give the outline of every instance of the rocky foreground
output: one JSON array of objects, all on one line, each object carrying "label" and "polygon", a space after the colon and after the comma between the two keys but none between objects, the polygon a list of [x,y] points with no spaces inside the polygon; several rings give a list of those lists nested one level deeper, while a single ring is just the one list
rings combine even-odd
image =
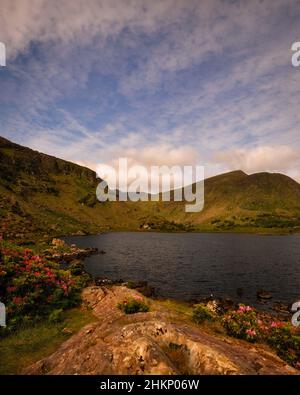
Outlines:
[{"label": "rocky foreground", "polygon": [[218,374],[222,375],[251,374],[297,374],[296,370],[289,366],[265,347],[230,338],[220,334],[213,333],[204,327],[196,326],[188,320],[184,313],[174,311],[155,301],[150,302],[150,311],[146,313],[139,313],[127,315],[117,308],[117,304],[125,299],[139,296],[137,291],[121,286],[99,287],[94,286],[84,289],[83,294],[84,303],[91,308],[95,316],[95,322],[86,326],[78,333],[62,344],[54,354],[36,363],[25,370],[25,374],[125,374]]}]

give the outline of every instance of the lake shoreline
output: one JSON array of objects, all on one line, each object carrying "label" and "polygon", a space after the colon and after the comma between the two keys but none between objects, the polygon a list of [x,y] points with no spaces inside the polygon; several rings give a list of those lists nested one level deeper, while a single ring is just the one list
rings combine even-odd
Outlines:
[{"label": "lake shoreline", "polygon": [[[285,351],[285,343],[281,346],[280,355],[283,360],[274,355],[276,350],[262,332],[258,339],[249,338],[246,331],[242,337],[238,334],[231,334],[226,325],[226,318],[239,311],[255,316],[254,327],[263,319],[278,341],[290,342],[293,329],[288,319],[238,303],[234,304],[210,298],[189,302],[168,298],[145,296],[141,291],[147,289],[145,282],[121,284],[114,284],[107,280],[98,285],[85,271],[83,261],[88,255],[97,251],[72,245],[68,245],[62,240],[54,239],[50,245],[37,247],[35,251],[12,246],[2,241],[7,268],[12,264],[14,269],[24,273],[21,269],[30,260],[34,266],[27,267],[27,285],[29,276],[32,285],[38,282],[42,294],[47,294],[53,275],[64,276],[69,273],[77,284],[76,293],[80,290],[81,296],[80,300],[74,293],[61,294],[62,309],[58,311],[56,305],[51,306],[51,300],[41,298],[35,302],[34,315],[37,308],[48,315],[34,317],[25,325],[21,324],[3,335],[0,341],[0,347],[3,351],[4,360],[8,365],[2,372],[18,374],[46,374],[44,367],[56,374],[93,374],[93,368],[97,365],[100,374],[109,373],[106,369],[110,364],[102,358],[98,359],[99,352],[95,353],[93,347],[101,348],[103,344],[109,345],[109,349],[103,349],[102,355],[109,355],[114,352],[116,362],[121,348],[123,356],[114,371],[126,374],[127,364],[123,363],[124,356],[132,357],[131,346],[138,347],[144,345],[138,341],[144,338],[144,333],[153,333],[153,351],[160,350],[163,363],[173,357],[174,348],[184,351],[190,347],[199,349],[201,354],[201,370],[199,367],[199,360],[197,356],[186,365],[178,365],[176,372],[202,374],[202,367],[207,363],[207,346],[218,359],[219,345],[229,345],[221,350],[230,365],[217,365],[213,367],[208,363],[205,373],[214,374],[220,369],[252,374],[274,374],[274,372],[291,374],[299,372],[287,366],[286,362],[298,368],[298,363],[293,354]],[[22,289],[18,295],[13,276],[7,286],[7,295],[10,309],[17,303],[26,305],[29,294],[23,298]],[[149,306],[149,312],[138,312],[128,315],[119,309],[120,304],[126,305],[132,298]],[[142,367],[141,374],[156,372],[160,375],[161,363],[158,371],[153,353],[143,357],[147,364]],[[255,360],[260,359],[264,368],[260,367],[256,372],[251,364],[244,365],[245,355]],[[87,345],[91,345],[90,353],[96,357],[83,366],[74,362],[77,356],[81,361],[86,361]],[[272,324],[288,327],[288,338],[274,332]],[[20,353],[20,360],[14,361],[14,352],[17,352],[21,340],[26,346],[26,351]],[[166,340],[155,339],[157,329],[161,334],[168,333]],[[67,361],[65,349],[72,351],[72,360]],[[169,374],[175,374],[172,366],[166,364]],[[127,339],[121,336],[126,331],[130,334],[135,333]],[[201,322],[203,317],[196,312],[205,312],[205,322]],[[11,311],[7,322],[10,327],[12,318]],[[201,340],[194,342],[194,336],[201,336]],[[37,273],[37,269],[45,271],[46,275]],[[183,361],[190,355],[183,353]],[[110,341],[112,332],[117,337]],[[122,339],[116,347],[116,339]],[[136,360],[138,370],[140,358]],[[11,291],[15,295],[11,301]],[[240,362],[236,366],[236,357]],[[232,354],[232,347],[237,350]],[[256,351],[252,354],[254,347]]]},{"label": "lake shoreline", "polygon": [[92,233],[78,234],[74,233],[70,234],[63,234],[49,237],[56,237],[61,238],[77,236],[96,236],[111,233],[118,233],[122,232],[135,233],[153,233],[176,234],[197,234],[201,233],[208,234],[243,234],[250,235],[273,236],[273,235],[284,236],[295,235],[300,236],[300,230],[296,231],[292,231],[288,230],[284,231],[275,228],[271,231],[263,228],[248,228],[244,230],[239,229],[237,230],[213,230],[208,229],[186,230],[176,230],[170,231],[155,229],[139,229],[118,228],[112,229],[104,230],[100,232]]}]

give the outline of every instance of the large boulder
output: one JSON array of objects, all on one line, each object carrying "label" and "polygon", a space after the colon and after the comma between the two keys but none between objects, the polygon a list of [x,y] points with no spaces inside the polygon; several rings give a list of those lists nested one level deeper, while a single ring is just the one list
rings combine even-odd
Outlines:
[{"label": "large boulder", "polygon": [[173,312],[165,308],[163,304],[148,300],[151,312],[126,315],[117,307],[118,303],[133,297],[143,297],[136,291],[123,286],[115,286],[99,287],[95,286],[84,289],[83,300],[93,311],[96,321],[88,325],[60,346],[54,354],[36,363],[24,371],[25,374],[91,374],[95,375],[108,374],[216,374],[221,375],[254,374],[297,374],[296,370],[290,367],[267,348],[208,332],[202,328],[193,324],[180,313]]}]

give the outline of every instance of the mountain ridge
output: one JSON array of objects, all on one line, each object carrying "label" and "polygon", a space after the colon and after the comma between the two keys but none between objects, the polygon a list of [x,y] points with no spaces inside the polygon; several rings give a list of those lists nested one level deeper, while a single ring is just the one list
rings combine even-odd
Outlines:
[{"label": "mountain ridge", "polygon": [[101,203],[97,201],[95,191],[98,181],[94,171],[86,167],[32,150],[0,137],[0,206],[1,224],[0,233],[6,238],[21,238],[39,235],[59,235],[81,233],[95,233],[111,230],[148,230],[181,231],[189,230],[202,231],[227,231],[277,233],[298,232],[300,228],[300,184],[291,178],[280,173],[261,172],[248,175],[240,169],[205,179],[205,203],[203,211],[198,213],[186,213],[184,209],[185,202],[109,202]]}]

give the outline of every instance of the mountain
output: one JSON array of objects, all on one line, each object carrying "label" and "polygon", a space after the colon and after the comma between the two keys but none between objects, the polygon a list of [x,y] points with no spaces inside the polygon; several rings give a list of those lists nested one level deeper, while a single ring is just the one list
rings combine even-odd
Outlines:
[{"label": "mountain", "polygon": [[283,174],[260,173],[248,175],[241,171],[236,171],[216,176],[205,180],[205,204],[203,212],[193,213],[186,213],[184,209],[185,202],[98,202],[95,195],[95,190],[98,183],[95,172],[87,168],[24,147],[0,137],[0,213],[1,219],[0,232],[5,238],[28,239],[44,236],[83,233],[94,233],[110,230],[136,230],[141,229],[172,230],[282,232],[298,231],[300,227],[300,184]]},{"label": "mountain", "polygon": [[95,194],[96,187],[98,182],[95,172],[86,168],[30,149],[13,143],[0,137],[0,169],[1,173],[0,186],[0,199],[1,231],[9,237],[19,235],[54,234],[62,234],[98,232],[109,227],[110,222],[113,226],[118,220],[118,203],[113,210],[105,204],[100,205],[97,200]]},{"label": "mountain", "polygon": [[208,220],[217,227],[222,228],[227,228],[240,226],[244,226],[268,228],[294,228],[300,225],[300,184],[286,175],[275,173],[269,173],[265,172],[248,175],[241,171],[235,171],[213,177],[205,181],[205,208],[203,212],[196,220],[203,221]]}]

